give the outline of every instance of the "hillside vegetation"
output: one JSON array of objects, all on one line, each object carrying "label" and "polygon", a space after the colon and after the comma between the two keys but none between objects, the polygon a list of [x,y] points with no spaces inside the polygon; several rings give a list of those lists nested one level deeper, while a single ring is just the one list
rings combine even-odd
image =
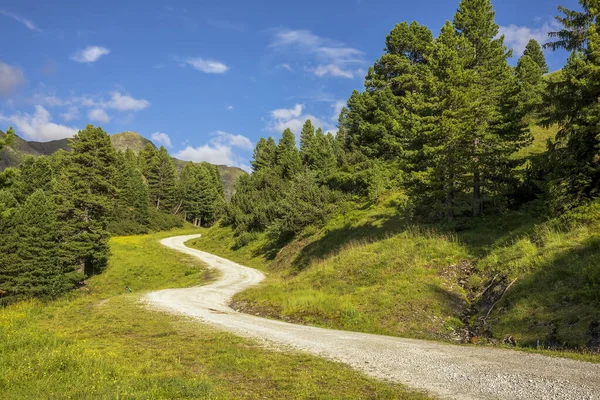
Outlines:
[{"label": "hillside vegetation", "polygon": [[417,22],[397,24],[385,38],[384,52],[368,71],[363,92],[354,91],[340,115],[336,136],[305,121],[297,147],[294,133],[287,128],[277,142],[271,137],[258,140],[251,163],[254,173],[239,180],[220,227],[214,227],[192,245],[271,272],[266,283],[234,297],[236,308],[272,317],[344,329],[476,343],[501,343],[532,348],[575,349],[595,360],[600,349],[599,191],[600,167],[598,124],[600,23],[598,9],[581,0],[582,11],[565,10],[556,20],[565,26],[546,47],[573,52],[563,70],[550,74],[541,45],[530,39],[515,68],[511,64],[490,0],[461,0],[454,16],[436,34]]},{"label": "hillside vegetation", "polygon": [[[144,236],[112,238],[110,242],[112,257],[105,273],[89,279],[87,288],[55,302],[27,301],[0,309],[0,388],[3,398],[18,399],[46,398],[145,399],[227,399],[290,398],[322,399],[345,398],[420,399],[426,396],[407,391],[404,387],[370,379],[340,364],[299,353],[282,353],[264,348],[255,342],[224,333],[192,321],[145,309],[138,299],[144,291],[202,284],[211,279],[211,273],[186,256],[160,246],[158,239],[169,236],[196,233],[195,228]],[[124,290],[127,284],[133,293]]]},{"label": "hillside vegetation", "polygon": [[[29,156],[39,157],[40,156],[51,156],[59,150],[71,151],[68,139],[63,139],[45,142],[27,141],[16,135],[11,144],[0,150],[0,172],[11,167],[17,167]],[[127,131],[110,135],[111,143],[116,150],[124,152],[131,149],[137,155],[148,143],[157,148],[152,142],[135,132]],[[236,167],[232,167],[224,165],[217,165],[223,185],[226,199],[230,199],[233,194],[235,183],[239,177],[246,174],[246,172]],[[187,162],[173,158],[176,169],[181,171]],[[0,130],[0,140],[7,135]]]}]

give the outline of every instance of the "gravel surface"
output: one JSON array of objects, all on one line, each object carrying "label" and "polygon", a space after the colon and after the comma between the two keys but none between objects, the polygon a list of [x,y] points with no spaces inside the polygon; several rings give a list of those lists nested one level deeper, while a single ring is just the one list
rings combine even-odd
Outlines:
[{"label": "gravel surface", "polygon": [[280,347],[287,347],[308,352],[347,364],[372,376],[405,384],[411,388],[423,390],[441,398],[460,399],[600,399],[600,365],[503,349],[457,345],[303,326],[258,317],[237,312],[227,306],[234,294],[258,283],[265,278],[261,272],[208,253],[186,247],[183,243],[200,235],[171,237],[160,241],[163,245],[196,257],[221,272],[220,279],[209,285],[190,288],[162,290],[147,294],[145,299],[151,306],[174,313],[194,317],[214,326],[244,336],[258,339]]}]

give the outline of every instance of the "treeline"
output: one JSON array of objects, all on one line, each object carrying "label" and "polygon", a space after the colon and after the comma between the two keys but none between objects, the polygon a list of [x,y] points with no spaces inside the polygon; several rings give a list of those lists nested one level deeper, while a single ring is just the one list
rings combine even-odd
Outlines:
[{"label": "treeline", "polygon": [[[108,135],[100,128],[89,125],[70,141],[71,152],[60,151],[49,157],[29,157],[17,168],[5,170],[0,177],[0,302],[4,304],[28,297],[53,297],[77,286],[88,276],[101,272],[106,266],[109,255],[108,239],[111,235],[136,234],[182,226],[185,219],[197,225],[208,225],[218,219],[224,208],[223,188],[215,165],[187,163],[181,172],[177,173],[173,161],[164,147],[157,149],[149,143],[137,156],[133,151],[116,151]],[[10,141],[14,134],[10,128],[6,140]]]},{"label": "treeline", "polygon": [[[336,136],[316,131],[308,120],[302,131],[298,150],[292,131],[286,130],[277,144],[270,138],[258,141],[252,162],[253,174],[239,181],[224,221],[236,228],[239,246],[253,239],[253,232],[268,231],[276,238],[298,233],[310,225],[320,226],[335,209],[350,201],[375,203],[385,191],[404,192],[406,201],[400,206],[416,220],[450,223],[518,207],[535,200],[544,204],[548,215],[568,210],[596,197],[600,186],[600,134],[598,130],[600,83],[600,38],[598,30],[598,9],[588,0],[581,0],[582,13],[560,7],[565,16],[556,18],[565,28],[550,35],[556,39],[546,47],[573,51],[564,71],[548,75],[548,67],[540,44],[532,39],[514,68],[508,63],[513,54],[505,45],[495,20],[495,13],[490,0],[462,0],[452,21],[447,22],[436,37],[428,28],[415,22],[398,24],[386,37],[385,52],[368,71],[363,92],[354,91],[342,112]],[[525,158],[516,155],[532,141],[530,127],[536,124],[557,125],[560,131],[541,156]]]}]

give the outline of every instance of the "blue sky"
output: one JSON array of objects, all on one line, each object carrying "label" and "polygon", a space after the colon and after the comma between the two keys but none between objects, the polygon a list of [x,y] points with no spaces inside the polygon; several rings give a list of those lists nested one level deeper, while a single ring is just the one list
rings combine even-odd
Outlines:
[{"label": "blue sky", "polygon": [[[93,2],[65,1],[0,0],[0,36],[3,40],[0,55],[0,130],[13,126],[18,134],[26,139],[44,141],[68,137],[89,123],[101,126],[108,132],[135,131],[165,146],[178,158],[247,167],[254,143],[262,136],[278,137],[287,126],[296,132],[307,117],[325,129],[335,131],[338,112],[354,89],[362,90],[365,71],[382,53],[386,34],[399,22],[415,20],[429,27],[436,35],[445,21],[452,18],[459,0],[328,0],[295,2],[279,1],[180,1],[128,0]],[[577,0],[495,0],[497,20],[509,46],[519,54],[531,36],[543,42],[551,29],[558,5],[578,9]],[[565,53],[546,53],[552,70],[561,68],[567,57]]]}]

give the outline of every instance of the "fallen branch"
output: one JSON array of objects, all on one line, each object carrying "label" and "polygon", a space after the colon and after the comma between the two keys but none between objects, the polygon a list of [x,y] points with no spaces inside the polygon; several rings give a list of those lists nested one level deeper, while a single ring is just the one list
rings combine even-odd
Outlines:
[{"label": "fallen branch", "polygon": [[492,279],[490,284],[479,294],[474,297],[473,300],[477,299],[485,294],[494,284],[496,279],[499,275],[500,274],[496,274],[493,279]]},{"label": "fallen branch", "polygon": [[487,319],[494,308],[502,299],[508,290],[518,279],[519,278],[515,278],[505,289],[504,291],[498,300],[491,306],[484,319]]}]

